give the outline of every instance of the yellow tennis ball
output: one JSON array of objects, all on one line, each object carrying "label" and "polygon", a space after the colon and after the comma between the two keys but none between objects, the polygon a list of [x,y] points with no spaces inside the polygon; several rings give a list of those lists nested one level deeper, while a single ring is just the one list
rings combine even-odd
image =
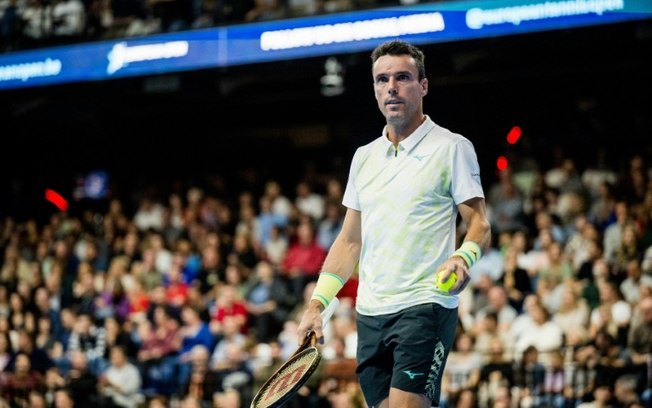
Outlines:
[{"label": "yellow tennis ball", "polygon": [[450,289],[454,286],[457,281],[457,274],[453,272],[448,278],[446,281],[441,280],[443,279],[442,271],[441,270],[437,277],[437,281],[436,282],[439,289],[444,292],[448,293]]}]

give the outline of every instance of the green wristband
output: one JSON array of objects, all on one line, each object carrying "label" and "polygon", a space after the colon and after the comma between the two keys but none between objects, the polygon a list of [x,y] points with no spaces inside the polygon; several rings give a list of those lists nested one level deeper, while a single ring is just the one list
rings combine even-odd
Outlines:
[{"label": "green wristband", "polygon": [[327,307],[343,286],[344,282],[341,277],[333,273],[327,272],[321,272],[319,276],[311,297],[311,301],[313,299],[317,300]]}]

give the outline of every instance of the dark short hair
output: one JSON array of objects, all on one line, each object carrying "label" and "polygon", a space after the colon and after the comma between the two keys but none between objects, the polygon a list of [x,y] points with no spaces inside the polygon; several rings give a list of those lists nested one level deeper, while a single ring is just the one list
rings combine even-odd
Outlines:
[{"label": "dark short hair", "polygon": [[371,54],[372,65],[381,57],[387,55],[397,56],[400,55],[410,55],[415,61],[418,72],[418,79],[420,80],[426,77],[425,68],[425,55],[419,48],[405,41],[396,39],[382,43],[376,47]]}]

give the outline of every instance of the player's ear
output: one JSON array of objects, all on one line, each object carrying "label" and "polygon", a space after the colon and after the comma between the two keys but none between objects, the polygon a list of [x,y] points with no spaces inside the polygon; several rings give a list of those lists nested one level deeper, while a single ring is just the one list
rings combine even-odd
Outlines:
[{"label": "player's ear", "polygon": [[421,88],[421,95],[423,96],[427,95],[428,91],[428,79],[424,77],[420,82]]}]

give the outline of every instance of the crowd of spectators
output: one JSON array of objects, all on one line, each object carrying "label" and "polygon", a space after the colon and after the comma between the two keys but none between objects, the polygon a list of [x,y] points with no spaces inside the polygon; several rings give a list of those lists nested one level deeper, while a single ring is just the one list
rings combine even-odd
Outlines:
[{"label": "crowd of spectators", "polygon": [[0,52],[108,39],[123,38],[160,33],[184,31],[209,27],[273,20],[417,3],[413,0],[0,0]]},{"label": "crowd of spectators", "polygon": [[[3,215],[0,240],[0,407],[247,407],[258,388],[297,347],[296,326],[327,251],[341,226],[344,208],[340,205],[345,181],[324,173],[288,186],[275,178],[231,195],[219,194],[202,185],[187,185],[136,192],[129,198],[109,196],[104,204],[77,211],[55,212],[44,222]],[[492,249],[472,268],[473,279],[460,298],[458,334],[443,377],[442,407],[642,407],[651,404],[652,381],[652,168],[643,155],[633,155],[623,170],[594,166],[579,169],[569,156],[544,169],[536,163],[502,170],[485,190],[494,237]],[[322,363],[289,407],[366,407],[355,376],[355,298],[358,280],[354,276],[338,295],[342,301],[327,329]]]}]

